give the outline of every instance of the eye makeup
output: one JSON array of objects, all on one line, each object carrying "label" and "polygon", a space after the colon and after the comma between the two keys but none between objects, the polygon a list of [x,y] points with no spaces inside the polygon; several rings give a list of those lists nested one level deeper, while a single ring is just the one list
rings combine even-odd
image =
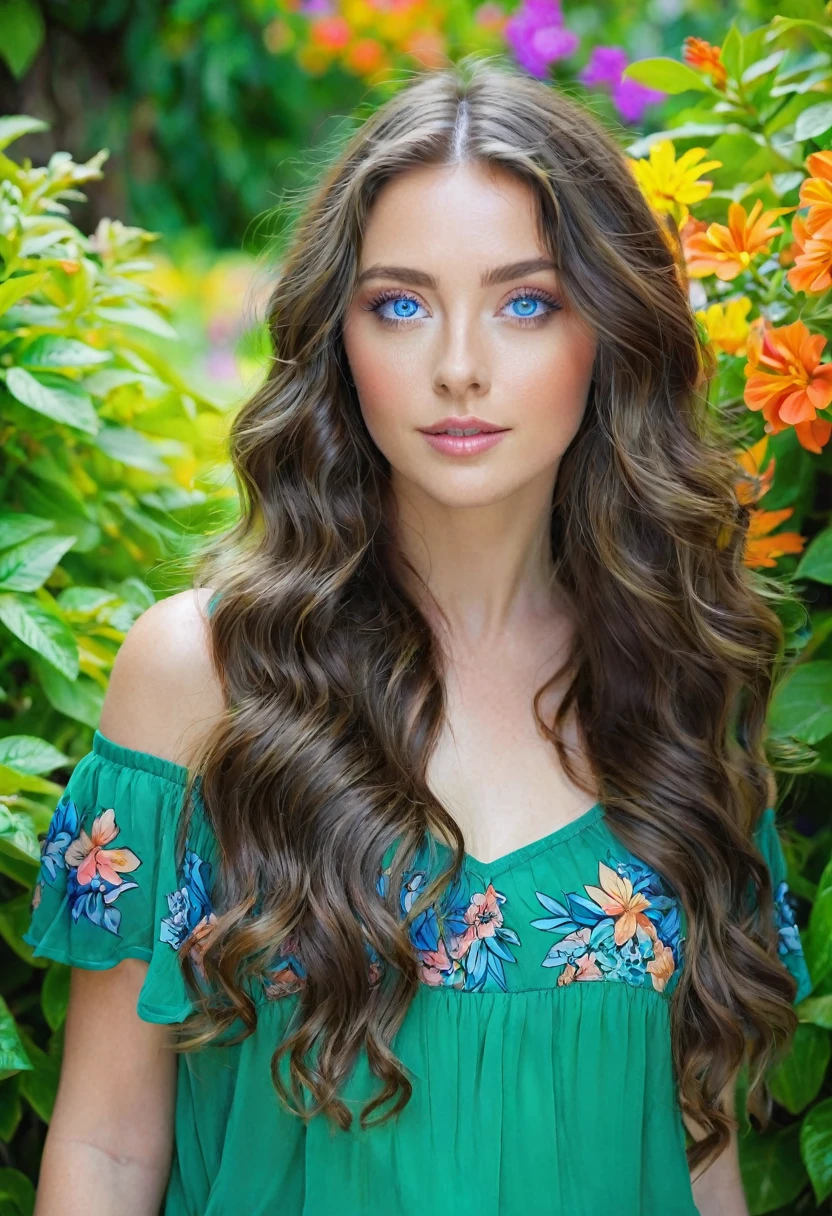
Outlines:
[{"label": "eye makeup", "polygon": [[[538,287],[516,289],[501,307],[506,308],[519,301],[531,301],[545,305],[546,309],[527,316],[513,311],[507,318],[523,327],[537,327],[546,322],[553,313],[562,309],[562,304],[550,293]],[[384,289],[371,298],[363,307],[367,311],[375,313],[382,325],[397,329],[407,325],[414,316],[390,315],[383,310],[388,303],[394,304],[400,301],[417,307],[424,307],[413,294],[401,289]]]}]

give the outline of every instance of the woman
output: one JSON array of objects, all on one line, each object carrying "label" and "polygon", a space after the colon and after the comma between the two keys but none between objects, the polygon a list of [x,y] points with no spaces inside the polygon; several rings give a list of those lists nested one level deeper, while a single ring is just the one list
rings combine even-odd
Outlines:
[{"label": "woman", "polygon": [[622,152],[594,120],[555,89],[476,58],[414,80],[360,127],[307,203],[269,309],[275,356],[266,384],[236,417],[230,446],[244,508],[238,528],[208,549],[194,590],[160,602],[135,622],[116,660],[94,748],[76,766],[46,838],[29,942],[74,968],[61,1086],[42,1166],[37,1216],[95,1212],[301,1216],[403,1216],[424,1203],[435,1214],[598,1216],[610,1208],[642,1216],[735,1216],[746,1212],[736,1158],[733,1082],[747,1054],[751,1110],[766,1119],[762,1071],[796,1024],[792,1005],[810,986],[786,894],[763,725],[783,646],[779,621],[741,560],[748,513],[736,503],[737,467],[704,402],[705,373],[673,239],[647,207]]}]

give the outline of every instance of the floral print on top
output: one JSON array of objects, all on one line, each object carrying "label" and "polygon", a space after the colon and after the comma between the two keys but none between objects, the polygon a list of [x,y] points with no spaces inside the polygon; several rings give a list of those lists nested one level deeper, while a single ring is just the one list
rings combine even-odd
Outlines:
[{"label": "floral print on top", "polygon": [[113,808],[106,809],[94,819],[90,833],[80,827],[80,817],[75,803],[65,795],[58,803],[41,848],[41,864],[32,902],[33,909],[40,904],[43,882],[54,886],[59,871],[67,870],[66,892],[72,918],[77,923],[83,916],[93,924],[118,936],[122,912],[113,905],[125,892],[138,887],[137,883],[124,880],[120,875],[134,872],[142,863],[133,851],[122,846],[110,848],[119,833]]},{"label": "floral print on top", "polygon": [[792,902],[792,898],[786,881],[781,881],[773,891],[775,919],[778,931],[778,952],[781,959],[803,957],[803,948],[795,918]]},{"label": "floral print on top", "polygon": [[[212,865],[192,849],[187,849],[184,856],[178,887],[165,895],[170,915],[163,918],[160,925],[159,940],[178,950],[186,941],[190,942],[188,953],[199,975],[205,980],[204,957],[205,941],[211,927],[217,920],[211,896]],[[305,974],[296,953],[297,945],[294,939],[287,939],[273,967],[267,970],[264,982],[266,996],[272,1000],[298,989],[301,985]]]},{"label": "floral print on top", "polygon": [[161,920],[159,939],[177,950],[188,938],[192,939],[189,955],[200,974],[204,976],[202,957],[202,942],[210,927],[216,920],[210,896],[211,865],[192,850],[187,849],[185,853],[179,888],[165,895],[170,915]]},{"label": "floral print on top", "polygon": [[[470,991],[507,990],[504,964],[517,961],[509,946],[521,945],[518,933],[504,924],[503,906],[506,902],[506,896],[470,872],[448,886],[439,901],[421,912],[410,925],[409,936],[420,958],[420,979],[430,987],[445,986]],[[428,880],[427,871],[419,869],[404,871],[399,903],[401,912],[407,915]],[[390,872],[389,867],[381,872],[377,886],[380,894],[386,898]]]},{"label": "floral print on top", "polygon": [[683,942],[679,906],[658,874],[640,861],[617,861],[608,850],[606,863],[599,861],[599,886],[584,884],[584,894],[564,893],[561,904],[550,895],[537,891],[537,898],[551,916],[531,921],[533,928],[564,935],[549,950],[542,962],[543,967],[563,967],[557,978],[558,986],[578,981],[622,981],[635,986],[651,985],[656,991],[663,992],[681,962]]}]

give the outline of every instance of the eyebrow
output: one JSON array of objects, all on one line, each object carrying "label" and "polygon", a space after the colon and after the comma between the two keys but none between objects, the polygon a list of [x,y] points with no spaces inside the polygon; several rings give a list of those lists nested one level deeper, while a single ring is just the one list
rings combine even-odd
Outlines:
[{"label": "eyebrow", "polygon": [[[486,271],[481,277],[481,286],[486,287],[495,285],[541,271],[557,270],[556,264],[549,257],[536,257],[502,265]],[[375,264],[362,271],[358,277],[356,287],[370,279],[377,278],[405,281],[417,286],[434,289],[438,289],[438,280],[432,275],[419,269],[402,266]]]}]

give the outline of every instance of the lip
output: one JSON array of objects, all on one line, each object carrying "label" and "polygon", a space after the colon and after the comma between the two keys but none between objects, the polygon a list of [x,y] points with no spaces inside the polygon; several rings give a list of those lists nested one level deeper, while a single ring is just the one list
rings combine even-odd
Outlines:
[{"label": "lip", "polygon": [[483,432],[492,433],[505,430],[495,424],[472,415],[463,416],[448,416],[424,428],[419,428],[426,434],[435,434],[451,428],[456,429],[463,429],[475,427]]},{"label": "lip", "polygon": [[470,436],[456,436],[423,432],[428,443],[436,450],[447,455],[462,456],[471,456],[484,451],[498,444],[509,431],[504,429]]}]

